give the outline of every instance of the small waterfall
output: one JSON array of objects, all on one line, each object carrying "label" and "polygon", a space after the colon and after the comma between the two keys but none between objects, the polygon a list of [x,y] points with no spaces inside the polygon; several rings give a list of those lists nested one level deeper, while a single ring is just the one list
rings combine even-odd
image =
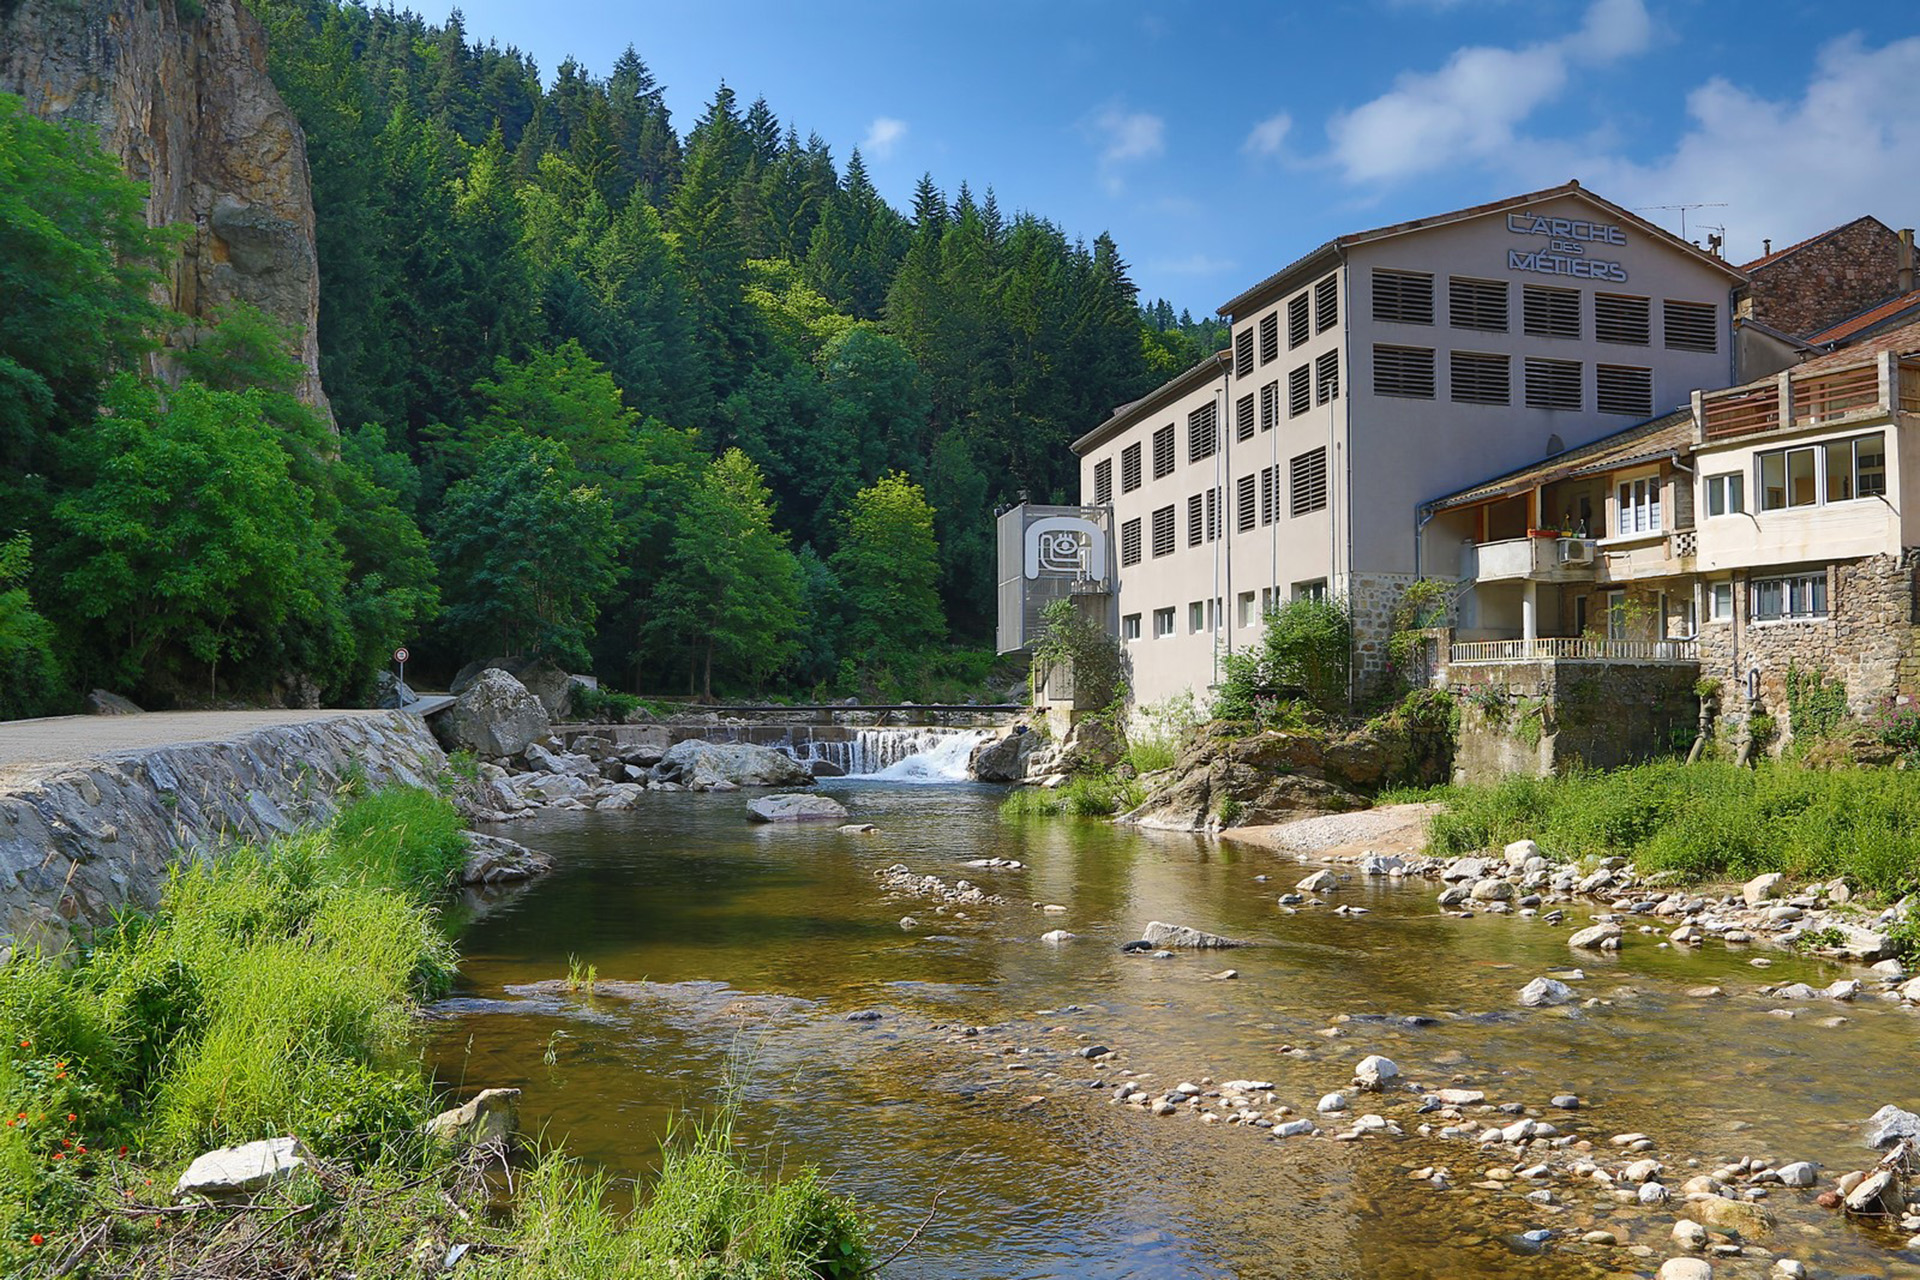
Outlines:
[{"label": "small waterfall", "polygon": [[777,745],[803,764],[821,761],[837,767],[845,776],[897,781],[930,782],[963,781],[967,779],[966,766],[974,746],[992,734],[984,730],[918,727],[858,729],[849,739],[824,741],[812,739]]}]

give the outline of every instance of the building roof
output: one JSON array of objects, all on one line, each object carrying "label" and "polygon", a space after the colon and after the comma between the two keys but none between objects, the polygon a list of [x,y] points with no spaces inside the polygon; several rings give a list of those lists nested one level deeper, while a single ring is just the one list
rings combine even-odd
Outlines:
[{"label": "building roof", "polygon": [[1595,474],[1631,465],[1690,449],[1693,439],[1693,417],[1689,405],[1484,483],[1423,504],[1429,512],[1461,508],[1499,499],[1562,479]]},{"label": "building roof", "polygon": [[1148,414],[1168,404],[1212,378],[1223,375],[1231,362],[1231,350],[1222,350],[1205,358],[1190,368],[1140,398],[1116,407],[1107,420],[1073,442],[1071,446],[1075,453],[1082,455]]},{"label": "building roof", "polygon": [[1559,186],[1448,212],[1340,236],[1330,240],[1219,306],[1219,315],[1239,315],[1249,304],[1292,287],[1301,276],[1315,274],[1343,256],[1345,250],[1353,246],[1490,215],[1562,197],[1573,196],[1593,204],[1619,220],[1686,253],[1741,281],[1745,271],[1585,189],[1576,179]]},{"label": "building roof", "polygon": [[1892,230],[1871,215],[1866,215],[1844,224],[1834,227],[1779,250],[1766,254],[1743,265],[1740,270],[1748,273],[1771,265],[1799,251],[1862,223],[1871,222],[1880,225],[1883,231],[1892,234]]},{"label": "building roof", "polygon": [[1914,290],[1886,300],[1850,318],[1806,338],[1806,342],[1815,346],[1825,346],[1844,342],[1920,309],[1920,290]]},{"label": "building roof", "polygon": [[[1789,372],[1797,376],[1804,373],[1843,368],[1866,363],[1883,352],[1892,351],[1904,356],[1920,353],[1920,318],[1907,323],[1866,335],[1851,343],[1793,366]],[[1772,382],[1774,378],[1764,378],[1756,382]]]}]

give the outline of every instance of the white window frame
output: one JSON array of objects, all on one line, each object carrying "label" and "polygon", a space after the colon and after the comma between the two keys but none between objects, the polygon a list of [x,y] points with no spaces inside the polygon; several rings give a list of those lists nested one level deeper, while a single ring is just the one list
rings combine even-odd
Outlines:
[{"label": "white window frame", "polygon": [[1250,590],[1240,592],[1237,599],[1239,615],[1238,625],[1243,629],[1251,627],[1258,620],[1258,615],[1255,610],[1256,596],[1254,592]]},{"label": "white window frame", "polygon": [[1739,471],[1711,474],[1704,478],[1706,514],[1710,517],[1745,514],[1745,474]]},{"label": "white window frame", "polygon": [[1142,614],[1137,613],[1123,616],[1121,620],[1122,641],[1138,641],[1141,637]]},{"label": "white window frame", "polygon": [[[1823,571],[1749,579],[1749,619],[1756,624],[1765,624],[1822,621],[1829,617],[1827,572]],[[1781,613],[1762,612],[1760,602],[1764,596],[1775,591],[1779,593]]]},{"label": "white window frame", "polygon": [[1291,590],[1293,600],[1314,600],[1323,601],[1327,599],[1329,591],[1327,578],[1321,578],[1293,583]]},{"label": "white window frame", "polygon": [[1627,639],[1627,592],[1623,590],[1614,590],[1606,592],[1606,629],[1607,639],[1611,641],[1623,641]]},{"label": "white window frame", "polygon": [[1202,601],[1190,602],[1188,609],[1188,634],[1197,634],[1207,629],[1206,622],[1207,603]]},{"label": "white window frame", "polygon": [[1654,472],[1616,480],[1614,484],[1615,528],[1617,538],[1633,538],[1654,536],[1664,531],[1663,488],[1661,475]]},{"label": "white window frame", "polygon": [[1734,583],[1730,578],[1706,583],[1706,592],[1708,599],[1708,620],[1712,622],[1729,622],[1734,620]]},{"label": "white window frame", "polygon": [[1173,638],[1177,633],[1177,620],[1175,607],[1167,606],[1153,610],[1154,639]]}]

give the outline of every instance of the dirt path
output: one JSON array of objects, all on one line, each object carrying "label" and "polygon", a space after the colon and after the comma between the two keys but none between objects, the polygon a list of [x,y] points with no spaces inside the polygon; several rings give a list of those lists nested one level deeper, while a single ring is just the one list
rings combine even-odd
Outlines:
[{"label": "dirt path", "polygon": [[1426,820],[1442,806],[1419,803],[1387,806],[1353,812],[1317,816],[1282,824],[1229,828],[1218,833],[1221,839],[1250,843],[1284,853],[1326,861],[1351,861],[1368,851],[1386,854],[1414,855],[1424,851]]},{"label": "dirt path", "polygon": [[362,710],[250,710],[242,711],[152,712],[121,716],[69,716],[0,723],[0,788],[18,784],[67,764],[158,747],[232,739],[260,729],[354,716],[384,714]]}]

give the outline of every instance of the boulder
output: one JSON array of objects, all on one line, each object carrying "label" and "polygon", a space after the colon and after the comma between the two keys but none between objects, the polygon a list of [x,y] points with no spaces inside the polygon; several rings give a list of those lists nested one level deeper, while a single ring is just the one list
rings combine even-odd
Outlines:
[{"label": "boulder", "polygon": [[1896,949],[1885,934],[1853,925],[1841,925],[1842,940],[1837,950],[1841,956],[1868,962],[1879,961],[1894,957]]},{"label": "boulder", "polygon": [[529,772],[558,774],[584,778],[593,778],[600,776],[600,770],[591,755],[583,753],[563,752],[553,752],[539,743],[534,743],[527,746],[522,754]]},{"label": "boulder", "polygon": [[1688,1202],[1687,1211],[1693,1218],[1709,1226],[1739,1233],[1743,1238],[1756,1239],[1766,1236],[1772,1230],[1772,1218],[1761,1206],[1753,1202],[1716,1195],[1706,1195]]},{"label": "boulder", "polygon": [[107,716],[120,715],[141,714],[143,710],[129,699],[102,689],[95,689],[88,694],[85,703],[86,714]]},{"label": "boulder", "polygon": [[1893,1105],[1882,1106],[1869,1120],[1867,1128],[1867,1143],[1877,1149],[1889,1148],[1904,1139],[1920,1143],[1920,1116]]},{"label": "boulder", "polygon": [[1876,1215],[1899,1212],[1901,1201],[1894,1171],[1890,1169],[1879,1169],[1866,1176],[1845,1196],[1844,1205],[1849,1214]]},{"label": "boulder", "polygon": [[550,871],[553,865],[552,859],[505,838],[468,831],[468,856],[460,875],[461,884],[469,886],[485,886],[522,881]]},{"label": "boulder", "polygon": [[1407,865],[1406,860],[1397,855],[1366,852],[1357,864],[1361,874],[1368,876],[1390,876],[1405,872]]},{"label": "boulder", "polygon": [[418,695],[393,672],[382,670],[375,676],[373,706],[378,709],[401,709],[418,700]]},{"label": "boulder", "polygon": [[550,730],[550,719],[544,707],[516,678],[496,667],[483,671],[460,693],[452,706],[432,720],[434,734],[448,750],[466,749],[486,758],[518,756]]},{"label": "boulder", "polygon": [[1306,893],[1333,893],[1338,887],[1338,879],[1331,871],[1323,869],[1309,874],[1297,883],[1296,888]]},{"label": "boulder", "polygon": [[305,1154],[297,1138],[289,1136],[252,1142],[243,1145],[209,1151],[196,1158],[176,1183],[173,1194],[176,1199],[198,1196],[216,1198],[252,1193],[290,1177],[306,1164]]},{"label": "boulder", "polygon": [[1505,845],[1503,852],[1505,860],[1509,867],[1518,868],[1524,867],[1529,860],[1542,856],[1540,849],[1536,842],[1530,839],[1522,839]]},{"label": "boulder", "polygon": [[1366,807],[1366,801],[1327,767],[1327,741],[1317,734],[1271,731],[1249,734],[1234,732],[1245,727],[1221,724],[1190,736],[1172,767],[1153,775],[1154,784],[1143,803],[1124,819],[1145,827],[1179,830],[1207,830],[1217,825],[1221,814],[1231,809],[1235,826],[1272,824],[1318,813],[1347,811]]},{"label": "boulder", "polygon": [[1711,1265],[1703,1259],[1687,1257],[1676,1257],[1665,1260],[1660,1266],[1656,1280],[1713,1280],[1713,1271]]},{"label": "boulder", "polygon": [[557,719],[569,714],[573,686],[576,680],[547,660],[522,657],[495,657],[467,664],[457,673],[448,690],[458,696],[475,683],[487,669],[501,670],[514,677],[540,701],[549,719]]},{"label": "boulder", "polygon": [[1624,932],[1619,924],[1610,922],[1602,922],[1576,932],[1568,938],[1568,946],[1577,949],[1618,950]]},{"label": "boulder", "polygon": [[1487,877],[1474,883],[1469,893],[1470,899],[1478,901],[1511,901],[1515,895],[1514,886],[1506,879],[1495,877]]},{"label": "boulder", "polygon": [[424,1135],[438,1142],[461,1147],[479,1146],[506,1147],[517,1130],[521,1090],[517,1088],[495,1088],[482,1091],[462,1106],[445,1111],[426,1122],[421,1131]]},{"label": "boulder", "polygon": [[1009,783],[1023,781],[1027,775],[1029,759],[1041,745],[1041,736],[1018,725],[1015,730],[1000,738],[984,740],[974,748],[969,758],[968,771],[970,777],[980,782]]},{"label": "boulder", "polygon": [[1778,896],[1781,885],[1785,878],[1781,873],[1765,873],[1751,879],[1742,886],[1743,899],[1748,907],[1756,907],[1762,902]]},{"label": "boulder", "polygon": [[1142,935],[1143,939],[1155,946],[1164,948],[1205,949],[1240,947],[1247,944],[1185,926],[1151,921]]},{"label": "boulder", "polygon": [[830,761],[822,759],[817,759],[808,762],[807,767],[812,776],[816,778],[845,776],[846,770],[841,766]]},{"label": "boulder", "polygon": [[1528,983],[1521,991],[1518,998],[1521,1005],[1529,1007],[1542,1007],[1562,1005],[1575,1000],[1575,994],[1567,985],[1551,978],[1539,977]]},{"label": "boulder", "polygon": [[1391,1060],[1380,1055],[1369,1055],[1360,1062],[1355,1070],[1354,1086],[1366,1091],[1381,1091],[1401,1076],[1400,1068]]},{"label": "boulder", "polygon": [[1124,744],[1110,723],[1105,719],[1085,718],[1074,723],[1063,740],[1055,767],[1060,772],[1075,773],[1107,770],[1119,762],[1124,752]]},{"label": "boulder", "polygon": [[749,803],[747,811],[750,820],[766,823],[787,823],[809,821],[844,821],[849,815],[848,810],[836,800],[824,795],[808,793],[781,793],[760,796]]},{"label": "boulder", "polygon": [[794,758],[772,748],[746,743],[713,743],[694,738],[669,747],[653,770],[657,777],[693,789],[723,789],[719,785],[769,787],[804,787],[812,784],[814,775]]}]

